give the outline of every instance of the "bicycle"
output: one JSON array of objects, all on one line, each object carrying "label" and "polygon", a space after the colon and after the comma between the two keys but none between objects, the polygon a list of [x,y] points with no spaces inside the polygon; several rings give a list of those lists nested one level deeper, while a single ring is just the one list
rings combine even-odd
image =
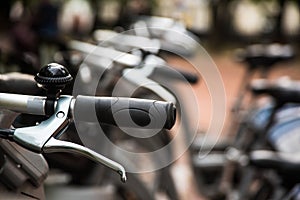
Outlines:
[{"label": "bicycle", "polygon": [[[160,120],[161,115],[158,112],[165,114],[167,124],[163,125],[166,128],[171,128],[175,122],[175,109],[172,103],[167,103],[158,101],[142,100],[127,98],[91,97],[83,96],[77,96],[76,98],[66,95],[60,95],[61,90],[72,78],[65,68],[56,64],[52,64],[42,69],[36,77],[36,79],[48,92],[46,97],[15,94],[1,93],[0,104],[2,109],[6,109],[21,113],[26,113],[38,115],[48,115],[48,117],[35,126],[12,129],[9,127],[15,118],[15,114],[11,117],[6,117],[7,120],[1,120],[2,125],[6,125],[5,129],[1,128],[1,142],[13,147],[15,144],[5,140],[12,141],[26,149],[33,152],[28,156],[28,161],[32,161],[30,166],[24,159],[22,163],[14,163],[16,167],[12,168],[17,173],[23,170],[32,176],[29,179],[33,184],[29,187],[32,193],[24,191],[18,191],[22,195],[40,198],[44,196],[36,196],[33,191],[35,187],[39,187],[43,182],[48,171],[47,164],[42,156],[34,153],[72,152],[79,154],[92,160],[97,163],[101,163],[117,172],[121,177],[121,181],[126,181],[126,176],[124,168],[119,164],[81,145],[66,141],[59,140],[60,135],[64,133],[66,129],[72,120],[86,120],[86,118],[82,118],[76,110],[83,112],[85,108],[96,106],[97,117],[103,123],[112,124],[116,125],[117,123],[110,112],[113,108],[117,112],[123,110],[130,112],[133,110],[139,111],[132,114],[132,120],[145,128],[157,128],[157,122],[151,124],[152,120]],[[4,162],[3,170],[1,175],[6,178],[6,183],[18,183],[20,187],[27,179],[24,180],[24,176],[18,177],[19,182],[16,180],[11,180],[12,177],[6,175],[11,166]],[[34,162],[40,162],[42,167],[38,174],[34,174],[30,168],[34,166]],[[9,150],[1,145],[6,154],[5,160],[8,160]],[[154,115],[150,116],[149,109],[154,107]],[[108,116],[99,118],[100,112],[104,112]],[[128,126],[124,121],[118,125]],[[30,158],[30,155],[35,155],[35,157]],[[129,102],[130,106],[126,108]],[[18,145],[17,149],[21,148]],[[39,157],[40,161],[36,158]]]},{"label": "bicycle", "polygon": [[[224,194],[230,194],[231,189],[230,188],[235,186],[235,176],[233,174],[235,170],[235,166],[231,165],[231,155],[237,153],[237,151],[230,151],[232,146],[236,147],[239,149],[247,150],[247,145],[252,141],[251,137],[245,139],[245,137],[251,133],[263,132],[267,130],[264,129],[269,120],[269,116],[262,115],[266,112],[257,113],[255,107],[242,108],[245,102],[244,98],[248,93],[250,82],[253,78],[256,71],[260,72],[261,77],[266,77],[271,69],[278,63],[285,62],[291,60],[294,56],[293,50],[287,45],[272,44],[270,45],[256,45],[250,46],[244,50],[238,52],[240,60],[247,63],[247,67],[246,72],[243,77],[243,82],[240,87],[237,100],[234,102],[232,110],[233,114],[233,121],[229,130],[230,134],[235,133],[235,135],[230,135],[229,138],[220,141],[217,145],[212,148],[213,151],[209,153],[207,157],[203,159],[199,159],[199,155],[194,155],[193,160],[200,190],[204,192],[208,197],[213,198],[220,199],[224,198]],[[254,119],[253,115],[257,117],[259,113],[259,116],[264,116],[259,118],[252,125],[250,121]],[[247,105],[252,105],[256,99],[252,96]],[[259,124],[261,129],[252,128]],[[193,148],[197,148],[197,143],[195,143]],[[200,188],[206,188],[203,190]]]},{"label": "bicycle", "polygon": [[[97,91],[98,94],[102,94],[111,95],[111,90],[117,82],[120,89],[114,91],[114,95],[126,96],[131,95],[130,91],[134,90],[136,86],[140,87],[132,94],[136,97],[147,98],[170,101],[176,103],[177,101],[172,93],[153,80],[159,77],[163,77],[172,81],[187,81],[185,80],[196,82],[197,79],[195,75],[175,70],[165,66],[167,65],[165,61],[158,57],[152,54],[146,55],[142,62],[138,57],[134,55],[129,56],[137,59],[131,59],[131,61],[137,61],[136,63],[128,62],[126,53],[119,53],[122,55],[113,60],[114,64],[112,65],[101,66],[95,61],[101,57],[106,57],[108,49],[101,46],[99,47],[95,45],[77,41],[72,41],[70,44],[71,48],[75,49],[88,55],[83,62],[82,68],[79,70],[78,85],[83,85],[80,83],[86,83],[84,80],[84,74],[81,75],[80,70],[85,71],[90,71],[89,74],[93,74],[93,77],[97,79],[102,75],[100,82],[101,87]],[[150,138],[144,138],[140,141],[137,137],[129,140],[133,141],[137,141],[137,144],[147,148],[147,151],[155,151],[167,145],[171,148],[173,146],[168,145],[171,140],[170,134],[167,133],[156,135]],[[161,181],[165,184],[157,183],[167,189],[171,199],[177,199],[176,189],[172,180],[168,181],[171,178],[170,173],[170,166],[166,164],[166,167],[158,172],[163,171]],[[160,159],[155,158],[154,163],[166,163],[172,160],[172,149],[170,149],[167,154],[165,153],[159,155]],[[88,87],[88,88],[80,90],[87,93],[92,87]],[[114,49],[109,49],[110,52],[119,52]],[[119,44],[119,46],[125,46],[126,48],[130,48],[123,44]],[[94,79],[89,79],[92,84]]]}]

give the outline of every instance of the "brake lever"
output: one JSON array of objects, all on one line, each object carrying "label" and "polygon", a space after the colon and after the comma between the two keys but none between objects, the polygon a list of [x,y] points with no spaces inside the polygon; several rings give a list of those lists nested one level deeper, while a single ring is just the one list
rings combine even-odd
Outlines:
[{"label": "brake lever", "polygon": [[58,140],[52,137],[46,142],[46,143],[43,148],[43,152],[45,153],[64,152],[70,152],[79,154],[94,161],[102,164],[112,169],[117,172],[121,177],[121,181],[125,183],[127,179],[125,170],[123,166],[116,162],[111,160],[106,157],[91,150],[90,149],[80,145],[71,142]]},{"label": "brake lever", "polygon": [[121,177],[121,181],[124,182],[126,181],[126,173],[124,167],[119,164],[100,154],[93,151],[88,148],[71,142],[58,140],[57,137],[68,127],[70,120],[68,116],[69,112],[69,108],[71,107],[73,98],[72,96],[61,96],[57,102],[55,113],[48,119],[42,122],[36,126],[20,128],[15,129],[12,137],[13,141],[26,148],[37,153],[67,152],[71,152],[79,154],[96,162],[96,163],[100,163],[112,169],[118,173]]}]

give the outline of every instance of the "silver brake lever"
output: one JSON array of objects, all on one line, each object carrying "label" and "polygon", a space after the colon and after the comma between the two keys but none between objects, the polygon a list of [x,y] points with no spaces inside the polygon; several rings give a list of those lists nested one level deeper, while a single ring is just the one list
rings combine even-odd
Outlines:
[{"label": "silver brake lever", "polygon": [[109,159],[106,157],[91,150],[90,149],[80,145],[70,142],[58,140],[52,137],[51,137],[48,142],[44,145],[43,150],[44,153],[65,152],[71,152],[79,154],[94,161],[98,163],[101,163],[106,166],[112,169],[120,174],[122,182],[126,182],[126,173],[124,167],[122,166],[118,163]]},{"label": "silver brake lever", "polygon": [[13,137],[13,140],[20,145],[28,149],[37,153],[65,152],[73,152],[79,154],[96,162],[96,163],[100,163],[114,170],[121,176],[121,180],[124,182],[126,181],[126,173],[124,167],[106,157],[91,150],[90,149],[74,143],[55,139],[55,137],[64,131],[68,127],[69,121],[68,114],[72,103],[73,97],[71,96],[62,96],[57,100],[56,110],[54,114],[48,119],[35,126],[15,129]]}]

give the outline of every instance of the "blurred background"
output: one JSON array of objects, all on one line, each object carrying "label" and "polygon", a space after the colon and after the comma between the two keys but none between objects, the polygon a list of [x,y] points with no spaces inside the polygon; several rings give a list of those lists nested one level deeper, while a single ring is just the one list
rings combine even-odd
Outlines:
[{"label": "blurred background", "polygon": [[[300,42],[300,0],[170,0],[66,0],[44,0],[36,1],[32,0],[12,1],[0,1],[0,46],[1,54],[0,73],[16,71],[32,74],[41,66],[51,61],[56,51],[66,49],[65,41],[73,39],[88,41],[92,37],[95,30],[102,29],[107,29],[119,32],[129,29],[131,24],[140,16],[157,16],[171,18],[183,24],[187,30],[199,38],[199,42],[213,59],[221,74],[225,86],[227,112],[226,121],[222,132],[222,136],[230,135],[231,118],[231,110],[243,81],[243,74],[247,71],[243,63],[238,61],[236,54],[236,49],[241,49],[253,44],[268,44],[273,43],[287,45],[294,49],[296,56],[292,62],[278,64],[270,73],[270,78],[274,79],[284,75],[287,75],[294,79],[300,79],[300,60],[297,54]],[[199,81],[193,88],[197,96],[201,115],[199,125],[199,132],[206,132],[209,126],[212,109],[210,95],[204,82]],[[177,168],[177,172],[183,176],[175,177],[178,181],[182,199],[205,199],[193,184],[195,180],[193,173],[185,173],[189,169],[184,161]],[[169,64],[178,68],[188,70],[193,70],[193,66],[185,60],[171,55],[163,55]],[[189,179],[191,188],[180,184],[181,179]],[[192,59],[196,64],[201,62],[195,54]],[[34,68],[24,67],[28,64]],[[17,62],[12,64],[11,59]]]},{"label": "blurred background", "polygon": [[[21,1],[6,1],[1,3],[1,31],[3,36],[20,24],[26,25],[29,30],[38,37],[47,22],[50,23],[48,28],[49,34],[60,34],[66,36],[88,37],[94,29],[103,28],[117,29],[118,27],[127,28],[130,24],[136,20],[137,16],[146,15],[160,16],[172,18],[180,21],[184,23],[187,29],[198,35],[205,44],[217,44],[212,46],[215,50],[219,50],[226,45],[243,44],[259,42],[268,42],[273,41],[294,43],[299,42],[299,1],[295,0],[286,1],[274,0],[199,0],[195,1],[189,0],[185,1],[169,0],[162,1],[148,0],[113,0],[109,1],[103,0],[86,1],[82,0],[65,1],[53,0],[44,0],[39,2],[27,0]],[[23,34],[26,34],[25,29]]]},{"label": "blurred background", "polygon": [[[249,45],[259,43],[265,44],[274,43],[289,44],[297,51],[299,47],[300,37],[300,1],[296,0],[207,0],[166,0],[162,1],[152,0],[72,0],[68,1],[50,0],[35,1],[25,0],[21,1],[4,1],[0,3],[0,46],[3,60],[8,60],[8,56],[4,56],[6,51],[21,56],[22,52],[26,52],[25,57],[38,68],[49,61],[57,48],[61,50],[67,49],[64,45],[65,41],[72,39],[87,40],[93,36],[93,32],[98,29],[108,29],[120,32],[128,29],[133,22],[140,16],[160,16],[174,19],[180,22],[191,32],[200,38],[200,43],[213,59],[223,76],[229,104],[234,96],[239,76],[234,75],[230,72],[235,70],[236,74],[243,73],[243,67],[239,67],[240,63],[236,62],[234,51],[238,48],[243,48]],[[2,65],[0,71],[18,71],[33,73],[33,69],[19,69],[18,64],[8,68]],[[188,68],[188,64],[175,57],[167,57],[168,61],[179,67]],[[285,64],[284,72],[290,64],[294,66],[296,62]],[[205,105],[210,103],[200,94]],[[203,117],[202,121],[206,124],[209,117]],[[199,87],[205,87],[205,84],[199,84]],[[296,72],[291,74],[295,76]]]}]

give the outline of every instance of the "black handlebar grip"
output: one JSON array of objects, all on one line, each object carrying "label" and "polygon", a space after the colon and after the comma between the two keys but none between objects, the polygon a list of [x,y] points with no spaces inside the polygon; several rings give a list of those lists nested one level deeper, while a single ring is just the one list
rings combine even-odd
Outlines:
[{"label": "black handlebar grip", "polygon": [[175,123],[176,117],[176,110],[173,104],[174,103],[170,103],[161,101],[131,98],[111,97],[101,97],[81,96],[77,96],[74,106],[74,119],[81,121],[91,122],[95,121],[93,113],[95,113],[97,117],[98,122],[106,124],[115,125],[121,127],[139,128],[150,129],[171,129]]},{"label": "black handlebar grip", "polygon": [[9,73],[5,74],[1,74],[0,77],[0,92],[9,93],[23,94],[30,95],[39,95],[43,94],[43,93],[42,89],[38,87],[34,79],[34,76],[25,74],[17,73]]},{"label": "black handlebar grip", "polygon": [[183,81],[187,81],[190,83],[194,84],[198,82],[199,78],[196,74],[189,72],[181,70],[171,68],[167,67],[156,67],[154,71],[154,76],[161,76],[164,78],[169,79],[173,79]]}]

